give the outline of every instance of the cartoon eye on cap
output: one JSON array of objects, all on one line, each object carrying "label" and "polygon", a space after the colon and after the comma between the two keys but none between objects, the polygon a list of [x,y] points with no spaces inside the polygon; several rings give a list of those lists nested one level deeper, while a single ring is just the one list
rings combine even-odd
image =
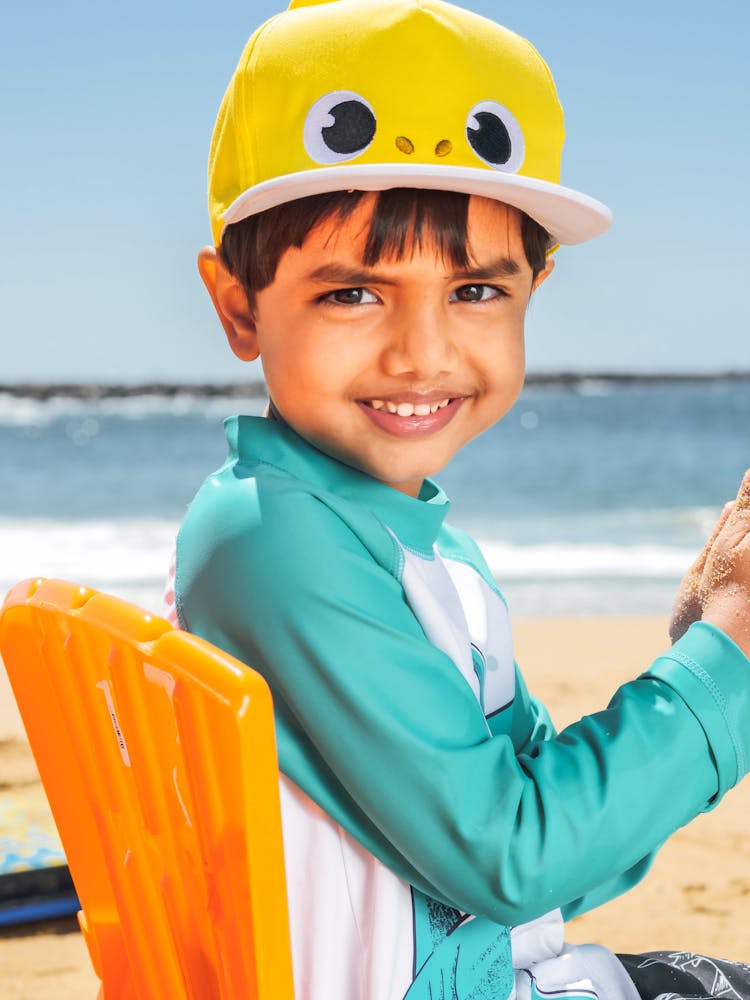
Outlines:
[{"label": "cartoon eye on cap", "polygon": [[517,172],[523,162],[525,152],[523,134],[515,117],[507,108],[495,101],[482,101],[475,105],[467,115],[466,133],[469,144],[480,159],[495,169],[513,173]]},{"label": "cartoon eye on cap", "polygon": [[313,160],[322,164],[330,164],[351,159],[364,152],[373,140],[376,130],[376,119],[373,110],[367,101],[357,93],[349,91],[333,91],[318,99],[309,110],[304,124],[303,139],[306,151]]}]

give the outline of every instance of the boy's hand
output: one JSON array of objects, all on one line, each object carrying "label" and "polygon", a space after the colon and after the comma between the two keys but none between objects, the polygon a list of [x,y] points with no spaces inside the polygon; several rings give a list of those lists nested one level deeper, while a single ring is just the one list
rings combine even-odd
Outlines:
[{"label": "boy's hand", "polygon": [[750,469],[745,474],[736,499],[708,554],[701,579],[700,594],[703,620],[711,623],[722,629],[750,658]]},{"label": "boy's hand", "polygon": [[703,549],[684,577],[677,594],[669,622],[669,634],[672,644],[682,637],[692,623],[702,619],[701,590],[701,581],[709,553],[716,539],[723,527],[734,505],[733,501],[726,504],[712,532]]},{"label": "boy's hand", "polygon": [[735,502],[726,506],[710,540],[683,582],[670,623],[670,635],[673,641],[680,637],[692,622],[700,618],[719,627],[750,657],[750,470],[745,474]]}]

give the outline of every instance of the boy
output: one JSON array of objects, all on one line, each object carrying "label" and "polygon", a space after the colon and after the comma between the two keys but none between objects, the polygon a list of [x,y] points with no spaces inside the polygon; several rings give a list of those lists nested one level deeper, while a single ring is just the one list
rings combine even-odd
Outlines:
[{"label": "boy", "polygon": [[[622,1000],[689,989],[655,957],[619,960],[605,948],[565,946],[562,919],[598,905],[641,879],[657,846],[744,776],[750,731],[747,613],[749,484],[686,587],[674,631],[690,630],[642,677],[621,689],[608,709],[556,734],[543,706],[531,697],[514,662],[507,607],[473,541],[444,523],[448,500],[431,479],[466,442],[504,416],[520,392],[524,374],[523,323],[530,294],[551,274],[553,246],[594,237],[609,225],[605,207],[558,184],[563,117],[547,67],[528,43],[487,20],[436,0],[301,0],[253,35],[223,101],[212,144],[209,179],[214,246],[201,252],[198,266],[236,356],[262,360],[270,398],[268,417],[228,420],[229,458],[193,501],[177,541],[176,588],[179,621],[263,672],[274,694],[296,992],[299,1000],[588,997]],[[743,968],[723,967],[739,983]]]}]

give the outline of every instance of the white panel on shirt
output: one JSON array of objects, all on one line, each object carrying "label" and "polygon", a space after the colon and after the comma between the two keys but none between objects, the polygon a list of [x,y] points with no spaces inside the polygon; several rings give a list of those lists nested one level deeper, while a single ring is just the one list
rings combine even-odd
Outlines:
[{"label": "white panel on shirt", "polygon": [[485,672],[484,707],[487,716],[507,706],[513,701],[515,690],[515,662],[510,619],[507,607],[504,602],[473,567],[465,563],[445,558],[444,562],[459,595],[472,645],[476,648],[484,660]]},{"label": "white panel on shirt", "polygon": [[515,689],[515,668],[510,620],[505,603],[471,565],[442,557],[436,546],[433,560],[425,559],[402,547],[404,563],[402,583],[407,600],[430,642],[444,652],[454,663],[479,699],[479,682],[474,669],[471,650],[473,646],[483,658],[485,669],[484,709],[487,716],[512,703]]},{"label": "white panel on shirt", "polygon": [[[413,917],[411,889],[365,849],[283,774],[279,776],[296,1000],[402,1000],[411,983],[413,968]],[[478,650],[485,663],[485,711],[488,715],[512,703],[515,686],[515,665],[507,606],[471,566],[441,557],[436,548],[431,561],[402,548],[404,559],[402,583],[407,600],[429,640],[452,660],[478,699],[481,692],[472,657],[472,645]],[[612,954],[600,948],[594,956],[563,945],[562,915],[559,909],[511,931],[516,984],[515,997],[530,997],[528,966],[544,972],[539,981],[558,996],[637,1000],[632,984]],[[587,964],[596,966],[597,975],[585,976]],[[565,991],[572,981],[576,989]]]},{"label": "white panel on shirt", "polygon": [[474,669],[471,651],[471,636],[461,599],[446,565],[435,548],[434,560],[427,560],[402,547],[404,563],[401,581],[407,601],[422,627],[429,642],[441,650],[452,660],[474,692],[479,699],[479,682]]},{"label": "white panel on shirt", "polygon": [[413,950],[413,918],[410,887],[370,854],[293,783],[281,773],[280,792],[296,1000],[402,1000],[412,980]]}]

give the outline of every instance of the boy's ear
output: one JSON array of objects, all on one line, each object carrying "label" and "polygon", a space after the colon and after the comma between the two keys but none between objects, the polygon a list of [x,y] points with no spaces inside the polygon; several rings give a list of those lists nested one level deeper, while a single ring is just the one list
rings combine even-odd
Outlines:
[{"label": "boy's ear", "polygon": [[550,255],[548,255],[546,261],[544,269],[537,274],[532,283],[532,293],[537,290],[540,285],[548,278],[555,266],[555,259]]},{"label": "boy's ear", "polygon": [[206,246],[198,253],[198,270],[210,296],[227,337],[231,350],[241,361],[254,361],[259,355],[256,325],[250,310],[244,290],[238,279],[231,274],[221,260],[216,248]]}]

